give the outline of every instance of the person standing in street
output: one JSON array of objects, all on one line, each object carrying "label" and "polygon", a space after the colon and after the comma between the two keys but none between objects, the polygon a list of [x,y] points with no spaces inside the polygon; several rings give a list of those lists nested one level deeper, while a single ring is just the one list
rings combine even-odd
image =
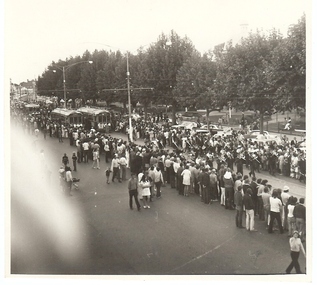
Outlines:
[{"label": "person standing in street", "polygon": [[297,230],[296,229],[296,222],[295,218],[293,214],[295,206],[297,202],[297,198],[292,196],[288,199],[288,204],[287,206],[288,210],[287,214],[288,230],[288,235],[289,237],[293,236],[293,231]]},{"label": "person standing in street", "polygon": [[281,198],[283,206],[282,213],[282,225],[284,230],[288,230],[288,218],[287,220],[288,214],[288,210],[287,205],[288,207],[288,201],[291,196],[289,193],[289,188],[288,186],[284,186],[283,191],[281,194]]},{"label": "person standing in street", "polygon": [[182,178],[182,183],[184,186],[184,196],[188,197],[189,195],[189,189],[191,173],[189,169],[189,165],[186,165],[184,170],[183,170],[181,174]]},{"label": "person standing in street", "polygon": [[295,218],[296,228],[298,230],[301,237],[302,242],[304,242],[305,231],[306,215],[306,208],[304,205],[305,200],[304,198],[300,198],[299,201],[299,203],[295,205],[294,209],[293,214]]},{"label": "person standing in street", "polygon": [[122,181],[125,181],[126,179],[127,165],[128,167],[127,162],[127,160],[124,154],[122,154],[119,160],[120,168],[120,176]]},{"label": "person standing in street", "polygon": [[133,209],[132,200],[133,196],[134,197],[135,203],[137,206],[138,211],[140,211],[141,206],[138,200],[138,190],[137,192],[138,182],[136,176],[136,174],[132,173],[131,172],[131,177],[128,181],[129,200],[129,205],[131,210]]},{"label": "person standing in street", "polygon": [[243,203],[245,207],[246,217],[246,229],[252,232],[256,232],[257,230],[254,229],[254,209],[255,207],[252,198],[252,189],[250,188],[249,187],[246,191],[245,195],[243,197]]},{"label": "person standing in street", "polygon": [[236,218],[235,216],[236,226],[239,228],[243,228],[242,223],[243,205],[243,197],[241,192],[242,188],[242,187],[240,184],[237,188],[237,190],[234,195],[234,202],[236,209]]},{"label": "person standing in street", "polygon": [[71,168],[67,166],[65,168],[65,178],[67,185],[66,189],[65,190],[65,194],[68,196],[72,196],[71,191],[72,189],[73,179],[71,171]]},{"label": "person standing in street", "polygon": [[208,169],[206,168],[205,167],[202,171],[200,178],[201,194],[201,201],[205,203],[205,204],[209,204],[210,202],[209,192],[210,190],[210,178],[208,172],[207,173]]},{"label": "person standing in street", "polygon": [[288,274],[290,274],[293,268],[294,266],[297,274],[302,274],[298,261],[300,253],[300,251],[301,249],[305,257],[306,257],[305,249],[304,248],[300,238],[299,237],[299,232],[295,230],[293,233],[293,235],[290,239],[289,241],[290,247],[290,252],[291,258],[292,260],[289,266],[287,267],[286,272]]},{"label": "person standing in street", "polygon": [[104,150],[105,152],[105,161],[107,164],[111,154],[110,151],[110,147],[108,141],[109,140],[105,140]]},{"label": "person standing in street", "polygon": [[88,163],[89,149],[90,147],[88,142],[86,141],[85,140],[82,144],[83,150],[83,154],[84,162],[87,163]]},{"label": "person standing in street", "polygon": [[217,201],[218,191],[216,190],[218,190],[216,169],[212,169],[210,175],[210,187],[211,197],[211,201]]},{"label": "person standing in street", "polygon": [[111,169],[112,174],[113,172],[112,178],[112,182],[114,182],[114,179],[117,178],[119,182],[121,182],[120,173],[120,168],[118,156],[119,155],[115,154],[113,160],[112,158]]},{"label": "person standing in street", "polygon": [[99,158],[99,150],[98,148],[94,148],[93,151],[93,162],[92,167],[94,170],[97,166],[97,169],[100,169]]},{"label": "person standing in street", "polygon": [[82,144],[80,140],[81,139],[77,139],[75,143],[76,144],[77,154],[78,161],[76,162],[81,163],[82,161],[82,151],[81,153]]},{"label": "person standing in street", "polygon": [[66,168],[67,164],[68,166],[69,160],[69,159],[66,153],[64,153],[64,156],[62,158],[62,162]]},{"label": "person standing in street", "polygon": [[264,216],[266,227],[267,230],[269,225],[270,219],[270,200],[271,194],[269,193],[269,189],[266,185],[264,188],[264,190],[261,195],[263,204]]},{"label": "person standing in street", "polygon": [[142,188],[142,196],[143,204],[144,204],[143,208],[150,208],[149,203],[151,194],[150,190],[151,184],[151,180],[148,174],[148,172],[147,170],[141,179],[139,183],[141,188]]},{"label": "person standing in street", "polygon": [[176,187],[178,191],[179,196],[180,195],[184,195],[184,188],[182,176],[183,169],[184,171],[183,163],[180,163],[180,167],[177,170],[177,183]]},{"label": "person standing in street", "polygon": [[74,151],[72,156],[73,166],[73,171],[77,171],[77,159],[76,152]]},{"label": "person standing in street", "polygon": [[281,234],[283,234],[283,230],[281,218],[282,203],[280,199],[278,197],[278,190],[276,189],[274,189],[272,195],[269,200],[270,200],[270,221],[268,231],[268,233],[272,233],[273,231],[273,224],[275,219],[277,220],[279,228]]},{"label": "person standing in street", "polygon": [[110,174],[111,172],[110,167],[107,167],[106,171],[105,169],[106,181],[108,185],[110,182]]},{"label": "person standing in street", "polygon": [[225,169],[224,164],[221,164],[218,173],[218,183],[220,190],[220,204],[225,207],[226,202],[225,191],[224,182],[223,177],[225,173]]},{"label": "person standing in street", "polygon": [[234,189],[234,183],[232,175],[231,170],[230,168],[227,168],[227,170],[224,175],[223,180],[224,180],[225,194],[225,208],[230,210],[234,210],[233,203]]},{"label": "person standing in street", "polygon": [[156,196],[157,198],[161,198],[161,190],[160,190],[162,185],[164,182],[163,174],[162,173],[160,168],[158,167],[156,167],[156,171],[154,171],[154,181],[156,188]]}]

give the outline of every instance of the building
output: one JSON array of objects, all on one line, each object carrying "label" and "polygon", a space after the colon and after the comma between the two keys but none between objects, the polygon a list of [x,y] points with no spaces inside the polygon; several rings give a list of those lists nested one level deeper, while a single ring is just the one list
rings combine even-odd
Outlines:
[{"label": "building", "polygon": [[32,101],[36,101],[37,97],[36,86],[36,81],[34,80],[27,80],[27,82],[23,82],[19,84],[13,83],[11,81],[10,86],[10,98],[15,99],[31,102]]}]

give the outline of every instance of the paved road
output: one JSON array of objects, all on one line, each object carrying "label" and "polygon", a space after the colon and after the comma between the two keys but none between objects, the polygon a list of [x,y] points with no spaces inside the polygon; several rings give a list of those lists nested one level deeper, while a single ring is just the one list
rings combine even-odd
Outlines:
[{"label": "paved road", "polygon": [[[179,196],[176,191],[168,186],[163,188],[161,199],[152,201],[151,209],[129,210],[128,203],[127,182],[106,184],[104,174],[105,165],[103,161],[101,170],[91,169],[91,164],[80,164],[75,176],[80,178],[80,189],[73,192],[73,196],[67,198],[58,190],[57,173],[63,153],[71,154],[73,148],[67,142],[61,143],[54,139],[48,138],[45,142],[41,137],[34,146],[34,137],[30,138],[13,129],[12,136],[11,168],[12,174],[11,210],[12,234],[12,273],[109,275],[197,275],[260,274],[283,274],[290,260],[287,234],[280,235],[276,232],[270,235],[266,232],[264,223],[256,220],[256,228],[260,231],[252,233],[235,227],[234,218],[235,211],[226,210],[217,203],[206,205],[200,202],[199,196],[194,195],[187,197]],[[50,185],[42,174],[43,167],[37,157],[40,149],[44,149],[46,160],[52,173]],[[301,268],[305,269],[305,260],[301,254],[300,259]],[[298,186],[298,191],[302,191],[302,185],[293,184]]]}]

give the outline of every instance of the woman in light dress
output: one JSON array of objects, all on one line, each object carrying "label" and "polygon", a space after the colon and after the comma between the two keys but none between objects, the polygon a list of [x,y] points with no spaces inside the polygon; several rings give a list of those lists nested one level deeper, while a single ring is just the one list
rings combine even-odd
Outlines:
[{"label": "woman in light dress", "polygon": [[142,188],[142,192],[143,204],[144,204],[143,208],[150,208],[149,203],[151,194],[150,190],[151,184],[151,179],[148,174],[147,172],[146,172],[141,179],[139,183],[140,184],[140,188]]}]

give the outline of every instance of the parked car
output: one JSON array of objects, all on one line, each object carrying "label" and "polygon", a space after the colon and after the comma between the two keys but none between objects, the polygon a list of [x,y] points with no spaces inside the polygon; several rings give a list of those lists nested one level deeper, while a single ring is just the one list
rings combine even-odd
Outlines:
[{"label": "parked car", "polygon": [[[218,127],[217,125],[213,124],[209,124],[209,129],[212,130],[222,131],[223,129]],[[199,128],[202,129],[207,129],[207,124],[203,125]]]},{"label": "parked car", "polygon": [[251,132],[245,135],[244,134],[244,138],[248,139],[262,141],[273,140],[277,140],[280,138],[276,135],[273,135],[266,131],[263,131],[263,134],[261,134],[260,130],[252,130]]},{"label": "parked car", "polygon": [[[218,133],[219,132],[223,131],[224,130],[218,127],[218,126],[213,124],[209,124],[209,132],[213,135]],[[207,130],[208,132],[208,127],[207,125],[203,125],[199,128],[202,130]]]},{"label": "parked car", "polygon": [[227,127],[222,129],[221,128],[218,132],[217,130],[217,133],[213,135],[214,138],[223,137],[228,137],[232,136],[232,128]]}]

